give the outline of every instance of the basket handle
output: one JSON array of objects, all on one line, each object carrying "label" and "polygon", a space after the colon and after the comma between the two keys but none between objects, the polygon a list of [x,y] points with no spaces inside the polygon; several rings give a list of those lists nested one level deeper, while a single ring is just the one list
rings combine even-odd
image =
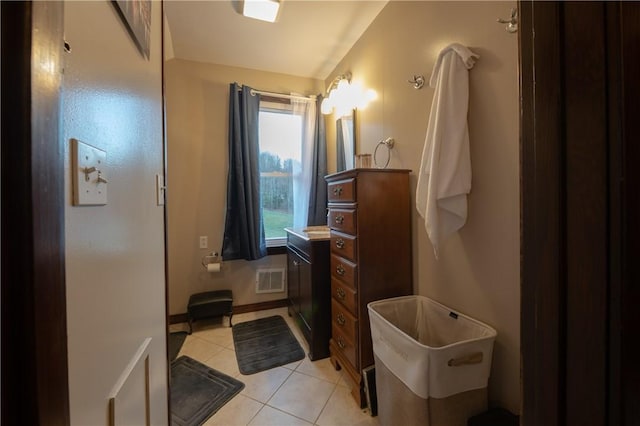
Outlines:
[{"label": "basket handle", "polygon": [[483,358],[483,352],[476,352],[457,358],[453,358],[448,361],[447,365],[451,367],[455,367],[463,365],[473,364],[477,364],[482,362]]}]

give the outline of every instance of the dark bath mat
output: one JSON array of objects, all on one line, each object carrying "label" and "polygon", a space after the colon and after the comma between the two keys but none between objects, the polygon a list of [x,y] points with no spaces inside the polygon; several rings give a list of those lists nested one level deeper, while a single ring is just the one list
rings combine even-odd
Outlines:
[{"label": "dark bath mat", "polygon": [[171,382],[170,386],[171,396],[171,418],[172,426],[196,426],[202,424],[232,398],[244,388],[244,383],[206,366],[195,360],[186,356],[182,356],[171,363]]},{"label": "dark bath mat", "polygon": [[169,334],[169,360],[172,361],[176,359],[185,340],[188,334],[187,332],[181,331],[179,332],[173,332]]},{"label": "dark bath mat", "polygon": [[266,318],[235,324],[232,329],[236,356],[240,372],[245,376],[303,359],[305,355],[303,350],[283,318],[277,315]]}]

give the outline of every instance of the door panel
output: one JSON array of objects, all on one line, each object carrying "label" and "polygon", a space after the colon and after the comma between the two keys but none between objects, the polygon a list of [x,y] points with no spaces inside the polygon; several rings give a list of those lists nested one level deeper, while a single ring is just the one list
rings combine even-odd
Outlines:
[{"label": "door panel", "polygon": [[522,425],[606,424],[631,425],[639,419],[640,379],[632,348],[639,337],[637,269],[631,255],[637,253],[638,231],[638,164],[640,157],[636,119],[640,110],[639,74],[640,4],[636,2],[520,2],[521,138],[522,267],[521,342],[523,391]]}]

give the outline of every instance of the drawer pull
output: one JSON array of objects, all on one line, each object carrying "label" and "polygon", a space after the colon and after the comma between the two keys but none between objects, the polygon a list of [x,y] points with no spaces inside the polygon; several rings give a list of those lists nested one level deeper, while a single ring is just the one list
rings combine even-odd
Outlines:
[{"label": "drawer pull", "polygon": [[335,196],[339,196],[342,194],[343,188],[341,186],[337,186],[333,188],[333,193]]},{"label": "drawer pull", "polygon": [[338,338],[337,343],[340,348],[341,349],[345,349],[346,345],[342,340],[343,339],[339,339]]},{"label": "drawer pull", "polygon": [[342,313],[338,313],[337,318],[337,323],[341,326],[345,325],[346,321],[346,320],[343,314]]},{"label": "drawer pull", "polygon": [[335,218],[335,222],[338,224],[342,224],[344,221],[344,216],[342,215],[337,215]]},{"label": "drawer pull", "polygon": [[335,241],[336,248],[337,247],[339,249],[343,249],[345,245],[345,243],[343,239],[340,238]]},{"label": "drawer pull", "polygon": [[336,268],[336,273],[341,276],[345,276],[344,275],[346,271],[342,264],[339,264]]},{"label": "drawer pull", "polygon": [[345,299],[346,295],[345,291],[341,288],[337,288],[336,292],[338,299],[343,300]]}]

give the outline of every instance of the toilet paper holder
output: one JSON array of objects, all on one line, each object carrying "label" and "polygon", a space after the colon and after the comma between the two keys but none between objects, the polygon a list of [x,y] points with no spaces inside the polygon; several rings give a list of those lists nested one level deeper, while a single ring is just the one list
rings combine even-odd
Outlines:
[{"label": "toilet paper holder", "polygon": [[207,269],[209,264],[211,264],[220,263],[219,256],[218,252],[211,252],[210,254],[203,256],[201,261],[202,265],[205,269]]}]

